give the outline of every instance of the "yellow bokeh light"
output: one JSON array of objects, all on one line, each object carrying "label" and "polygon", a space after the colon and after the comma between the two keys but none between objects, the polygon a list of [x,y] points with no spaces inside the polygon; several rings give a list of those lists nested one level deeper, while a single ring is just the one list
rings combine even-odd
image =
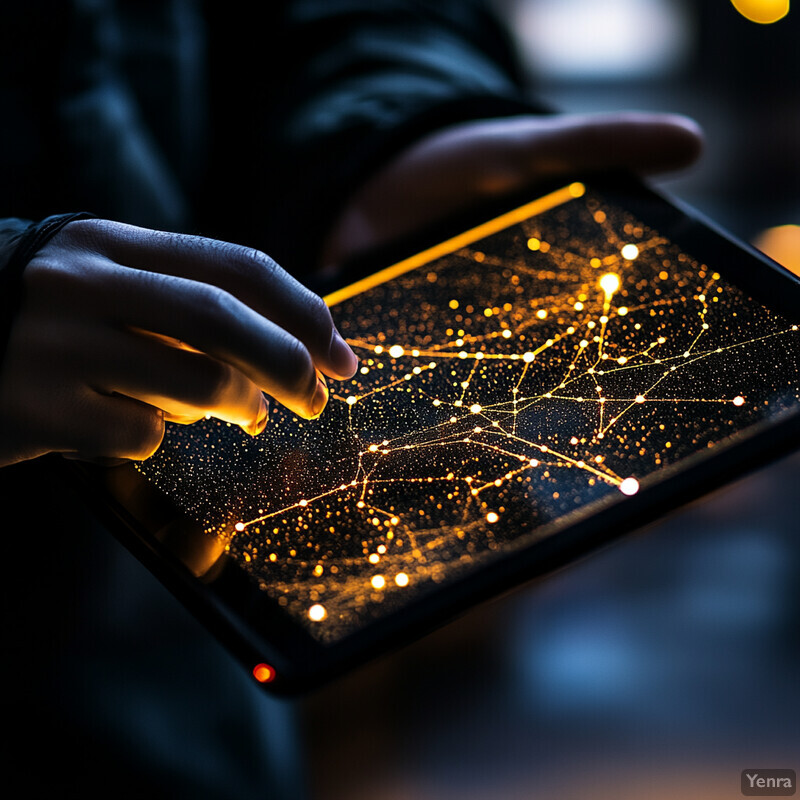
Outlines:
[{"label": "yellow bokeh light", "polygon": [[790,4],[789,0],[731,0],[733,5],[744,17],[753,22],[761,24],[770,24],[776,22],[784,17],[788,14],[790,8]]},{"label": "yellow bokeh light", "polygon": [[407,574],[403,572],[399,572],[395,577],[395,582],[398,586],[403,587],[407,586],[409,582],[409,578]]},{"label": "yellow bokeh light", "polygon": [[308,613],[309,618],[313,621],[319,622],[324,620],[327,616],[327,611],[323,605],[319,604],[314,604],[309,608]]},{"label": "yellow bokeh light", "polygon": [[385,578],[381,575],[375,575],[371,580],[371,584],[374,589],[383,589],[385,586]]},{"label": "yellow bokeh light", "polygon": [[606,273],[599,279],[599,284],[605,293],[607,297],[611,297],[620,287],[620,277],[614,273]]},{"label": "yellow bokeh light", "polygon": [[639,248],[634,244],[625,244],[621,249],[621,255],[627,260],[632,260],[636,259],[639,254]]}]

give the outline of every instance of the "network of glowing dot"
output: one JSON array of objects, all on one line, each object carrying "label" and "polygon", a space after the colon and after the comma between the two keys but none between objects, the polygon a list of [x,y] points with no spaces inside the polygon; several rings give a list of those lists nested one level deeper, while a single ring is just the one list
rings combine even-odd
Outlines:
[{"label": "network of glowing dot", "polygon": [[[216,419],[169,428],[163,449],[139,468],[215,536],[225,538],[225,549],[274,600],[320,641],[334,641],[492,559],[526,547],[581,515],[636,495],[645,484],[685,458],[725,444],[734,433],[797,404],[797,326],[751,301],[716,271],[594,193],[573,190],[557,205],[333,305],[334,320],[361,361],[354,379],[331,385],[330,405],[319,419],[305,422],[274,404],[267,430],[255,439]],[[794,375],[781,384],[775,375]]]}]

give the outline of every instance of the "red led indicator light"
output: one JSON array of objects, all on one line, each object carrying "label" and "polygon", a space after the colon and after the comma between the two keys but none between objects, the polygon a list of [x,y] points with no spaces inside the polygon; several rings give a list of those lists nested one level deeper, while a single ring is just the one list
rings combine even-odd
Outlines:
[{"label": "red led indicator light", "polygon": [[252,673],[256,680],[261,683],[266,683],[270,682],[274,679],[276,674],[274,668],[267,664],[263,663],[259,663],[253,668]]}]

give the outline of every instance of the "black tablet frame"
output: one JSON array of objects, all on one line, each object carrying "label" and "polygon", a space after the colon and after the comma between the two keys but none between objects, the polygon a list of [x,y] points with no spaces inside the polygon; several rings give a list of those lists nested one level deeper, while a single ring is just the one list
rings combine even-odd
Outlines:
[{"label": "black tablet frame", "polygon": [[[547,574],[751,470],[793,450],[800,442],[800,412],[755,427],[737,443],[693,456],[650,477],[635,496],[607,505],[573,523],[552,523],[557,535],[544,535],[528,547],[503,556],[412,601],[408,605],[333,644],[321,644],[297,623],[232,560],[214,549],[213,540],[141,476],[132,465],[109,468],[58,460],[57,469],[78,479],[92,506],[101,514],[114,535],[252,672],[257,665],[268,665],[266,689],[282,696],[310,690],[370,659],[426,634],[478,603]],[[605,175],[582,179],[588,185],[670,239],[695,258],[721,270],[727,280],[794,322],[800,321],[800,279],[754,249],[732,238],[693,210],[650,189],[629,175]],[[338,276],[340,287],[531,200],[554,187],[540,185],[523,194],[483,204],[435,226],[419,236],[353,262]],[[337,285],[320,283],[315,287],[323,293]]]}]

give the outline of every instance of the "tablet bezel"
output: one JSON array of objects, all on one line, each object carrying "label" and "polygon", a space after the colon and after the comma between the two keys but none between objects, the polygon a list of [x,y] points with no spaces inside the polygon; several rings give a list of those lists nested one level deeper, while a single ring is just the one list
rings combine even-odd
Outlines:
[{"label": "tablet bezel", "polygon": [[[141,476],[132,465],[109,468],[58,460],[58,468],[70,470],[115,535],[251,672],[256,665],[269,664],[270,680],[261,685],[275,694],[293,694],[313,688],[371,658],[416,639],[482,601],[547,574],[794,448],[800,441],[800,409],[779,421],[755,425],[741,441],[690,457],[651,476],[637,495],[607,505],[576,521],[551,523],[557,534],[543,537],[524,549],[507,554],[441,586],[333,644],[323,644],[312,637],[227,556],[208,551],[210,537]],[[725,279],[794,322],[800,321],[800,279],[756,250],[738,241],[678,201],[669,200],[628,175],[584,177],[584,182],[681,247],[687,253],[721,271]],[[324,294],[398,261],[552,191],[556,186],[540,186],[533,190],[476,207],[430,229],[421,235],[352,262],[334,282],[314,286]],[[556,187],[570,183],[561,179]]]}]

